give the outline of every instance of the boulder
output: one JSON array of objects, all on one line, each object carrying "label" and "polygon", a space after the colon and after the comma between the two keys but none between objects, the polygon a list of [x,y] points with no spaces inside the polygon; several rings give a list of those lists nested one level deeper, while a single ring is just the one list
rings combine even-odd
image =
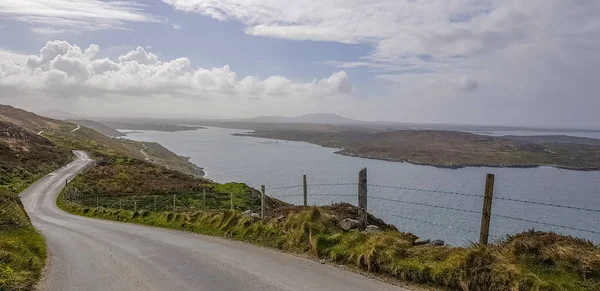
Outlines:
[{"label": "boulder", "polygon": [[246,216],[250,216],[252,213],[252,211],[250,210],[244,210],[246,211],[242,212],[242,215]]},{"label": "boulder", "polygon": [[347,218],[345,219],[344,219],[339,222],[339,226],[345,231],[350,231],[350,230],[358,228],[360,225],[360,221],[348,218]]},{"label": "boulder", "polygon": [[366,233],[372,233],[379,232],[381,231],[379,227],[374,225],[368,225],[364,231]]},{"label": "boulder", "polygon": [[259,214],[255,213],[251,213],[250,216],[251,217],[255,220],[253,221],[257,221],[262,219],[261,218]]},{"label": "boulder", "polygon": [[422,245],[430,243],[430,239],[418,239],[413,242],[413,245],[417,246],[418,245]]}]

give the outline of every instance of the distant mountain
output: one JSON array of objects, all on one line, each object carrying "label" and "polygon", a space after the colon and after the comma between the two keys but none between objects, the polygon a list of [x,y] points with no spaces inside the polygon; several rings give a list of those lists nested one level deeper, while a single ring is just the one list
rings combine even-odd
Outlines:
[{"label": "distant mountain", "polygon": [[78,117],[78,116],[62,109],[55,108],[53,109],[48,110],[38,113],[39,115],[55,119],[62,119],[60,120],[73,119]]},{"label": "distant mountain", "polygon": [[261,116],[253,118],[238,120],[244,122],[267,123],[301,123],[324,124],[331,124],[335,125],[348,124],[352,124],[363,123],[362,121],[346,118],[336,114],[326,113],[312,113],[293,117],[275,116]]}]

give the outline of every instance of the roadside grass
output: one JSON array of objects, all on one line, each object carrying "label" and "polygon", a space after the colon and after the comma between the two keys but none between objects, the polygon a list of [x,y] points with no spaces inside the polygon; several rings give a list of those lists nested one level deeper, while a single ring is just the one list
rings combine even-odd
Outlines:
[{"label": "roadside grass", "polygon": [[[249,209],[256,212],[260,210],[261,193],[243,183],[232,183],[220,184],[165,168],[142,160],[118,156],[116,157],[105,157],[97,161],[95,167],[90,168],[70,181],[64,196],[65,200],[91,207],[101,206],[109,208],[120,209],[158,211],[191,211],[203,209],[230,209],[232,197],[234,209],[239,210]],[[289,205],[288,204],[272,198],[267,198],[267,210]],[[206,192],[206,200],[203,199]]]},{"label": "roadside grass", "polygon": [[0,190],[0,290],[31,290],[41,275],[42,270],[44,266],[46,257],[46,248],[44,240],[40,233],[33,228],[19,198],[16,194]]},{"label": "roadside grass", "polygon": [[393,227],[381,226],[382,231],[370,233],[358,232],[344,232],[338,225],[340,218],[339,205],[312,207],[306,210],[299,207],[287,212],[284,218],[271,218],[256,221],[238,211],[218,210],[179,212],[166,211],[162,212],[118,210],[100,207],[87,207],[64,201],[61,194],[57,204],[64,210],[77,215],[179,230],[233,239],[293,253],[304,254],[362,270],[406,281],[453,290],[487,291],[492,290],[536,290],[540,291],[567,290],[600,290],[600,249],[589,241],[545,232],[528,232],[509,237],[503,241],[486,247],[479,246],[459,247],[415,246],[414,242],[417,237],[409,233],[400,232]]}]

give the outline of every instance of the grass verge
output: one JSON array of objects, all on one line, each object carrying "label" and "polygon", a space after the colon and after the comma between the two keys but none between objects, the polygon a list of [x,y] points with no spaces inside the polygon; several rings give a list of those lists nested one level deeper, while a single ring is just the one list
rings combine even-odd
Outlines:
[{"label": "grass verge", "polygon": [[529,232],[513,236],[500,243],[486,247],[474,246],[462,248],[458,247],[414,246],[416,236],[382,225],[381,231],[372,233],[356,232],[345,232],[337,225],[343,212],[338,209],[353,206],[337,205],[305,209],[297,208],[286,211],[285,216],[256,221],[238,211],[219,210],[187,212],[152,212],[144,210],[137,212],[104,208],[92,208],[66,202],[59,197],[58,206],[72,214],[186,231],[238,240],[290,252],[304,254],[359,268],[363,270],[408,281],[454,290],[484,291],[493,290],[600,290],[600,250],[590,242],[575,238],[542,232]]},{"label": "grass verge", "polygon": [[41,275],[45,262],[47,252],[45,243],[41,234],[33,228],[19,198],[16,194],[0,191],[0,290],[4,291],[21,290],[31,290]]}]

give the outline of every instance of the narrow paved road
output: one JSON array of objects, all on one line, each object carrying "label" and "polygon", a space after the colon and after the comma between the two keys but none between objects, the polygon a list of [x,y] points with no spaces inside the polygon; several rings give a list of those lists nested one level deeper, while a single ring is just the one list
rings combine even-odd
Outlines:
[{"label": "narrow paved road", "polygon": [[76,128],[70,131],[71,132],[75,132],[81,128],[79,124],[76,124]]},{"label": "narrow paved road", "polygon": [[77,160],[38,181],[22,193],[22,199],[33,223],[45,236],[50,252],[47,272],[39,289],[53,291],[86,290],[218,290],[268,291],[273,290],[331,290],[336,291],[399,290],[403,289],[336,268],[293,256],[237,242],[188,233],[81,217],[68,214],[59,209],[55,204],[56,196],[65,184],[65,179],[71,179],[92,162],[84,152],[76,152]]}]

